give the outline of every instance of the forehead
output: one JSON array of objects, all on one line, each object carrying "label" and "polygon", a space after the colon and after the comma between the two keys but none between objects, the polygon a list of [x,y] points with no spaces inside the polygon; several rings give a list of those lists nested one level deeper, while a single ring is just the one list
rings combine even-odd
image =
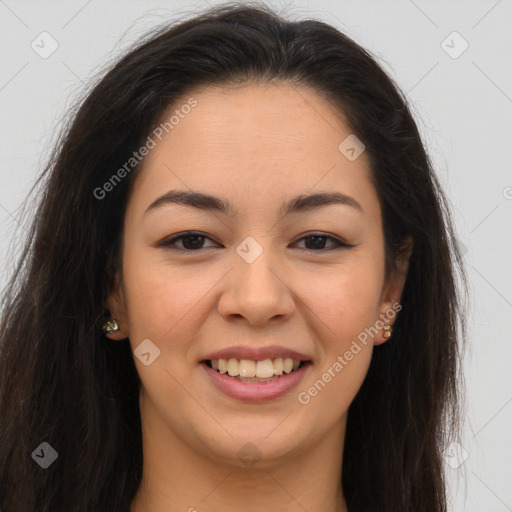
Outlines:
[{"label": "forehead", "polygon": [[351,132],[342,119],[342,115],[326,100],[310,88],[281,84],[250,84],[241,86],[203,87],[178,101],[161,117],[164,122],[173,112],[181,110],[191,96],[197,103],[188,114],[183,116],[171,131],[176,135],[179,131],[179,140],[176,136],[168,138],[169,147],[178,152],[183,141],[190,142],[194,140],[198,147],[213,151],[223,148],[216,156],[219,161],[227,150],[226,158],[238,157],[246,160],[251,155],[256,155],[261,159],[266,152],[269,158],[300,159],[304,152],[320,153],[329,145],[337,149],[337,142],[341,134],[347,135]]},{"label": "forehead", "polygon": [[240,197],[246,195],[280,199],[294,192],[305,193],[316,188],[333,189],[352,195],[375,195],[370,181],[368,162],[364,153],[352,162],[339,151],[339,145],[352,134],[341,113],[325,99],[310,88],[281,84],[251,84],[242,86],[204,87],[194,90],[177,101],[163,113],[159,123],[169,123],[160,140],[152,134],[155,146],[144,159],[144,166],[134,188],[141,206],[147,206],[158,195],[171,188],[200,190],[220,196]]}]

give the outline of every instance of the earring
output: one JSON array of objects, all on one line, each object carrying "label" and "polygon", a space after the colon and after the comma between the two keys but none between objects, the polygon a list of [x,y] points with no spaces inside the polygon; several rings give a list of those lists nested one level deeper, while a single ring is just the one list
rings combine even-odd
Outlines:
[{"label": "earring", "polygon": [[116,320],[112,318],[112,319],[109,320],[103,325],[102,330],[104,334],[109,334],[120,330],[120,328]]},{"label": "earring", "polygon": [[383,326],[384,331],[383,335],[385,338],[389,338],[391,336],[392,332],[392,328],[390,325],[387,325]]}]

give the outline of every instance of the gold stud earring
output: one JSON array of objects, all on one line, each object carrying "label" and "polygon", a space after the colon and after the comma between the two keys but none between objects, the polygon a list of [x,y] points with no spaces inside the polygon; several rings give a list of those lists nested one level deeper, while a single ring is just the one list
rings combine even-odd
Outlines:
[{"label": "gold stud earring", "polygon": [[389,338],[391,336],[392,332],[392,328],[390,325],[387,325],[383,326],[384,331],[383,335],[385,338]]},{"label": "gold stud earring", "polygon": [[121,329],[120,328],[116,320],[112,318],[112,319],[109,320],[103,325],[102,330],[104,334],[108,334],[119,331]]}]

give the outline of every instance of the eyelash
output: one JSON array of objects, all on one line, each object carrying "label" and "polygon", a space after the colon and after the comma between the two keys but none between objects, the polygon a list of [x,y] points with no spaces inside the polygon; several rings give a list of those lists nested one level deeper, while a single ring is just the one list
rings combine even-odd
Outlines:
[{"label": "eyelash", "polygon": [[[190,237],[196,236],[211,240],[211,238],[200,232],[190,231],[175,236],[160,243],[159,246],[181,252],[196,253],[201,251],[206,248],[190,249],[171,247],[178,241]],[[310,252],[324,252],[344,248],[351,248],[355,245],[350,245],[335,237],[319,232],[312,232],[300,238],[298,241],[315,237],[328,239],[336,243],[336,246],[328,249],[321,249],[317,250],[313,249],[303,249],[303,251]]]}]

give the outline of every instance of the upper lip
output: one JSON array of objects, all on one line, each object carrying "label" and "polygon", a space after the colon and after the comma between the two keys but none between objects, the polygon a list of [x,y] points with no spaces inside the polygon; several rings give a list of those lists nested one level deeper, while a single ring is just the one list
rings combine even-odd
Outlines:
[{"label": "upper lip", "polygon": [[273,345],[259,348],[242,346],[229,347],[212,353],[203,358],[202,360],[229,359],[243,359],[259,361],[259,360],[272,359],[282,357],[302,361],[311,361],[311,357],[291,349],[281,346]]}]

